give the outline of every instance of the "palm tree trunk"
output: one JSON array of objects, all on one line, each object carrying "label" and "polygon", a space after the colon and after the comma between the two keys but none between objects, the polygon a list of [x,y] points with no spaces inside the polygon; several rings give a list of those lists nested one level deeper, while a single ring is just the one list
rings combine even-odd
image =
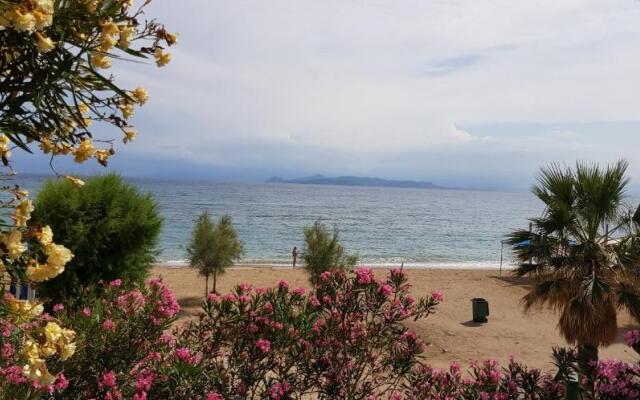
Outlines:
[{"label": "palm tree trunk", "polygon": [[206,274],[205,277],[205,297],[207,297],[209,293],[208,289],[209,275],[210,274]]},{"label": "palm tree trunk", "polygon": [[578,343],[578,353],[577,358],[579,368],[582,373],[587,376],[592,376],[595,369],[595,364],[598,360],[598,347],[591,344],[585,343]]},{"label": "palm tree trunk", "polygon": [[217,293],[216,291],[217,275],[217,271],[214,271],[213,274],[213,292],[216,293]]}]

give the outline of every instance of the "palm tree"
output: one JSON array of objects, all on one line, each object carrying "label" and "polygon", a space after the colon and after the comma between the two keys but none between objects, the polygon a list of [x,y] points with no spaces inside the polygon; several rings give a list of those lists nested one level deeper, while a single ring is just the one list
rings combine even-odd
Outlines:
[{"label": "palm tree", "polygon": [[243,253],[243,243],[239,240],[238,235],[232,224],[231,219],[228,215],[223,215],[215,224],[211,219],[208,213],[205,212],[198,217],[192,235],[191,240],[187,247],[187,253],[189,262],[192,267],[198,268],[200,274],[205,276],[205,296],[209,293],[208,288],[209,276],[213,274],[213,292],[216,292],[217,276],[225,272],[226,268],[233,265],[234,261],[240,259]]},{"label": "palm tree", "polygon": [[309,278],[312,283],[317,283],[322,273],[331,270],[343,269],[346,270],[351,269],[357,264],[357,257],[353,255],[347,255],[344,248],[339,241],[339,234],[338,229],[334,226],[333,233],[329,232],[326,226],[318,221],[312,225],[304,229],[305,247],[303,252],[304,268],[309,274]]},{"label": "palm tree", "polygon": [[541,217],[531,219],[532,229],[513,231],[508,239],[521,265],[514,271],[517,276],[531,275],[534,282],[533,289],[521,300],[526,311],[536,306],[546,305],[560,313],[558,328],[568,343],[578,345],[578,362],[585,373],[590,371],[590,362],[598,359],[598,347],[610,345],[615,339],[617,332],[617,311],[626,308],[634,318],[640,319],[640,207],[634,214],[624,204],[627,183],[627,162],[620,161],[603,169],[596,164],[578,163],[574,170],[554,164],[542,169],[532,191],[543,203],[545,207]]}]

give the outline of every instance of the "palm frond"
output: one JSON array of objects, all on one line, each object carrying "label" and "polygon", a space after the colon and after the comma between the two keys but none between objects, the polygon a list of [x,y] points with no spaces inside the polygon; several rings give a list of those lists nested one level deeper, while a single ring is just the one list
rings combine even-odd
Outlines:
[{"label": "palm frond", "polygon": [[610,344],[615,340],[617,333],[617,319],[616,308],[611,300],[596,304],[587,301],[581,296],[576,296],[569,301],[562,311],[558,326],[561,333],[570,344],[590,344],[594,346],[605,346]]},{"label": "palm frond", "polygon": [[571,281],[552,273],[544,276],[538,277],[531,291],[522,298],[521,302],[525,311],[529,311],[536,306],[540,307],[546,304],[554,309],[562,308],[573,296],[575,292],[575,285],[572,285]]},{"label": "palm frond", "polygon": [[628,282],[622,282],[617,288],[617,303],[619,307],[623,307],[627,309],[632,316],[636,319],[636,321],[640,322],[640,289],[637,284],[635,285]]}]

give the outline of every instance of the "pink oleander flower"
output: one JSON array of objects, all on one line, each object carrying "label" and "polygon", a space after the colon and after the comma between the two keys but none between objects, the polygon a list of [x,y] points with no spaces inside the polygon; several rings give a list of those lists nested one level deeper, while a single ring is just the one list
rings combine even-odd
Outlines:
[{"label": "pink oleander flower", "polygon": [[7,359],[11,358],[14,354],[15,352],[13,346],[9,343],[4,343],[3,345],[1,355],[2,353],[2,358]]},{"label": "pink oleander flower", "polygon": [[103,323],[102,325],[104,330],[109,331],[115,331],[116,324],[110,319],[106,319]]},{"label": "pink oleander flower", "polygon": [[285,280],[280,280],[278,283],[278,287],[284,289],[288,289],[289,287],[289,282]]},{"label": "pink oleander flower", "polygon": [[444,300],[444,296],[442,292],[437,291],[433,291],[431,294],[431,297],[435,300],[439,302],[441,302]]},{"label": "pink oleander flower", "polygon": [[263,307],[266,312],[270,314],[271,314],[275,311],[274,310],[273,306],[271,302],[266,302]]},{"label": "pink oleander flower", "polygon": [[105,387],[113,387],[116,385],[116,381],[117,381],[115,373],[112,371],[108,371],[102,375],[100,382],[100,386],[101,385]]},{"label": "pink oleander flower", "polygon": [[375,278],[373,273],[371,269],[361,267],[361,268],[356,269],[355,273],[357,277],[358,281],[358,283],[364,285],[369,284],[373,282]]},{"label": "pink oleander flower", "polygon": [[63,305],[58,303],[53,306],[53,311],[56,312],[62,311],[64,308],[64,306]]},{"label": "pink oleander flower", "polygon": [[379,291],[385,296],[390,296],[393,291],[392,287],[390,285],[386,284],[381,284],[379,287]]},{"label": "pink oleander flower", "polygon": [[245,292],[251,291],[253,287],[248,283],[241,283],[239,286],[240,291],[244,293]]},{"label": "pink oleander flower", "polygon": [[293,290],[293,293],[298,296],[302,296],[306,293],[306,289],[302,287],[298,287]]},{"label": "pink oleander flower", "polygon": [[258,339],[255,343],[256,347],[263,353],[267,353],[270,351],[271,347],[271,343],[269,340],[265,339]]},{"label": "pink oleander flower", "polygon": [[82,314],[83,316],[88,318],[89,317],[92,315],[91,309],[87,307],[85,307],[82,312]]},{"label": "pink oleander flower", "polygon": [[122,283],[122,280],[120,279],[115,279],[109,283],[109,286],[113,288],[118,287],[120,287]]},{"label": "pink oleander flower", "polygon": [[223,400],[223,397],[219,394],[216,392],[209,392],[206,396],[206,400]]},{"label": "pink oleander flower", "polygon": [[218,298],[218,295],[215,293],[212,292],[208,294],[207,299],[211,302],[216,302]]},{"label": "pink oleander flower", "polygon": [[274,383],[270,388],[270,394],[272,399],[276,400],[280,400],[282,397],[286,395],[290,388],[290,384],[286,383],[288,382],[284,382],[282,383]]},{"label": "pink oleander flower", "polygon": [[57,377],[54,383],[55,390],[56,389],[60,391],[64,390],[68,387],[69,383],[69,382],[65,376],[65,375],[61,373]]},{"label": "pink oleander flower", "polygon": [[182,347],[175,350],[175,354],[177,358],[186,363],[192,365],[197,363],[198,361],[197,357],[193,356],[188,348],[184,347]]}]

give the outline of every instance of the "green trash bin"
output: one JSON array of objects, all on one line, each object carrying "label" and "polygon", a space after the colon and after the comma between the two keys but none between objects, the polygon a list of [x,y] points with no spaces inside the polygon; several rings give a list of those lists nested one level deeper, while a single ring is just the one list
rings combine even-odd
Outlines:
[{"label": "green trash bin", "polygon": [[482,298],[472,298],[472,308],[473,322],[480,323],[485,323],[489,320],[487,318],[489,315],[489,306],[488,301]]}]

